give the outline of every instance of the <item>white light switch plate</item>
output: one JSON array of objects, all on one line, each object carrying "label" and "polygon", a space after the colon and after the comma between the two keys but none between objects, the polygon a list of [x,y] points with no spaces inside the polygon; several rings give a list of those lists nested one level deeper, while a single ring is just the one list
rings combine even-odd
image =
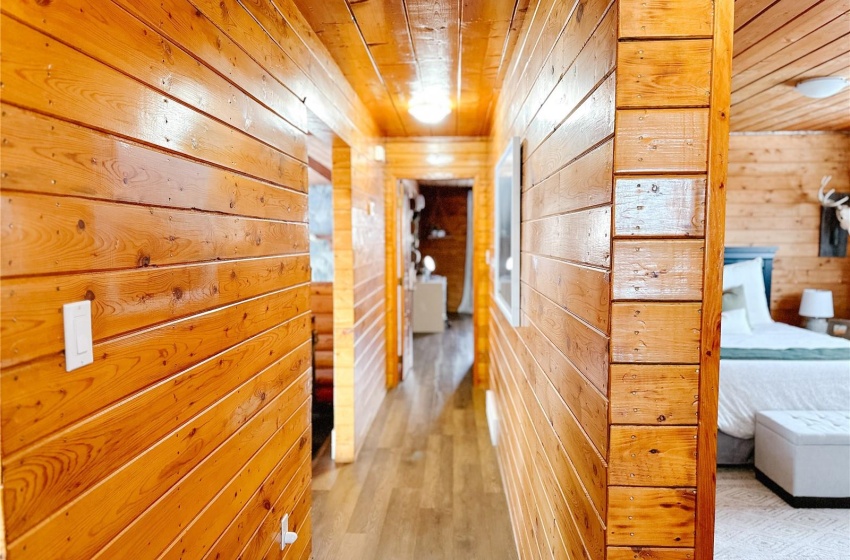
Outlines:
[{"label": "white light switch plate", "polygon": [[93,362],[92,328],[91,315],[91,301],[85,300],[76,303],[64,304],[63,309],[66,371],[71,371]]}]

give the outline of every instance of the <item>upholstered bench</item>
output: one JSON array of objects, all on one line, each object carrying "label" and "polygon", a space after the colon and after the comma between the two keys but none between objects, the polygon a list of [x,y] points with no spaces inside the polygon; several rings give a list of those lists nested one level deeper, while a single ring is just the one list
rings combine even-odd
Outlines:
[{"label": "upholstered bench", "polygon": [[757,413],[755,437],[755,461],[756,477],[794,507],[850,507],[850,411],[766,411]]}]

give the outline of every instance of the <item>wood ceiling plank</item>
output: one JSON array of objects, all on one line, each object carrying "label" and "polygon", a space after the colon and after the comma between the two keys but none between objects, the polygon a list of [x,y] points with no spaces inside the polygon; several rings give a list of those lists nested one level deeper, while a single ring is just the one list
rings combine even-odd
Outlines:
[{"label": "wood ceiling plank", "polygon": [[837,75],[846,76],[850,64],[850,13],[846,0],[782,0],[771,2],[767,0],[736,0],[735,56],[733,67],[731,129],[738,131],[805,130],[812,126],[816,130],[846,130],[849,118],[834,108],[834,98],[816,100],[802,97],[792,87],[803,78]]},{"label": "wood ceiling plank", "polygon": [[769,57],[798,42],[808,41],[812,45],[821,45],[830,41],[827,37],[835,38],[846,32],[849,27],[846,18],[849,12],[846,0],[825,0],[801,16],[781,27],[761,41],[733,59],[733,69],[737,74],[757,65]]},{"label": "wood ceiling plank", "polygon": [[850,105],[850,92],[845,91],[835,95],[837,99],[830,105],[826,107],[820,108],[815,112],[808,111],[803,113],[804,120],[796,119],[790,124],[783,124],[782,130],[850,130],[850,111],[847,110]]},{"label": "wood ceiling plank", "polygon": [[[731,118],[734,124],[739,118],[742,124],[747,120],[752,120],[754,115],[768,111],[775,112],[786,108],[787,104],[800,101],[804,99],[811,101],[803,97],[789,84],[784,85],[769,89],[732,106]],[[850,75],[850,61],[845,57],[838,57],[799,75],[799,79],[812,77],[833,75],[846,76]]]},{"label": "wood ceiling plank", "polygon": [[463,117],[458,131],[459,135],[483,135],[489,130],[490,116],[501,67],[506,38],[509,32],[517,0],[497,0],[490,2],[467,3],[464,7],[462,26],[461,62],[459,112]]},{"label": "wood ceiling plank", "polygon": [[414,134],[421,127],[407,112],[409,100],[409,85],[417,81],[419,74],[415,52],[404,12],[404,4],[402,0],[374,0],[349,4],[356,23],[360,30],[373,61],[379,72],[393,109],[397,114],[404,130]]},{"label": "wood ceiling plank", "polygon": [[789,44],[782,42],[777,43],[778,50],[771,54],[767,54],[757,63],[746,69],[739,68],[733,60],[733,66],[736,70],[732,83],[732,90],[736,91],[766,75],[781,69],[791,61],[795,61],[840,38],[847,34],[850,29],[850,12],[846,12],[816,31],[795,42]]},{"label": "wood ceiling plank", "polygon": [[[802,98],[797,102],[780,111],[770,112],[761,119],[738,125],[740,130],[748,130],[752,131],[763,130],[790,130],[808,121],[814,117],[831,112],[835,109],[847,108],[850,104],[850,92],[845,92],[821,101],[814,107],[810,99]],[[821,128],[820,130],[833,129],[829,128]]]},{"label": "wood ceiling plank", "polygon": [[733,56],[737,56],[763,39],[775,30],[779,28],[817,4],[819,0],[780,0],[736,32],[734,38]]},{"label": "wood ceiling plank", "polygon": [[735,20],[734,26],[736,31],[748,23],[765,10],[777,2],[777,0],[735,0],[734,16]]},{"label": "wood ceiling plank", "polygon": [[751,96],[779,85],[794,81],[796,77],[808,71],[814,67],[829,61],[837,57],[848,56],[850,48],[848,42],[849,34],[839,38],[816,50],[751,83],[732,92],[732,104],[736,104]]},{"label": "wood ceiling plank", "polygon": [[372,63],[367,47],[348,11],[345,0],[329,0],[321,2],[310,0],[295,0],[293,1],[341,69],[347,81],[353,85],[356,92],[370,109],[380,129],[386,134],[406,134],[401,118],[394,108],[390,94],[384,85],[384,80]]}]

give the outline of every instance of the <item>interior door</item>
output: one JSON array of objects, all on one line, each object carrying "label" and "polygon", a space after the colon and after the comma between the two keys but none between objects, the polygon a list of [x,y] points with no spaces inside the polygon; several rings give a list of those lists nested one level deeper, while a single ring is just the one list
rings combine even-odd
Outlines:
[{"label": "interior door", "polygon": [[413,366],[413,347],[412,314],[413,291],[415,279],[415,264],[413,260],[412,212],[410,204],[410,194],[403,182],[399,180],[398,185],[399,214],[398,219],[398,267],[397,271],[399,280],[397,297],[398,305],[399,344],[398,353],[401,365],[400,380],[404,379],[410,372]]}]

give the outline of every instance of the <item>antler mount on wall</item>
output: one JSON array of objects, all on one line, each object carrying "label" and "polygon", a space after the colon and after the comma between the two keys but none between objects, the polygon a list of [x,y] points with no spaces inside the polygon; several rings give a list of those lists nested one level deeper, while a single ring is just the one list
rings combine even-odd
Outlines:
[{"label": "antler mount on wall", "polygon": [[824,176],[821,182],[821,186],[818,192],[818,198],[822,207],[821,216],[819,257],[846,257],[847,251],[848,231],[850,227],[850,194],[840,193],[836,194],[834,189],[824,192],[832,177]]}]

